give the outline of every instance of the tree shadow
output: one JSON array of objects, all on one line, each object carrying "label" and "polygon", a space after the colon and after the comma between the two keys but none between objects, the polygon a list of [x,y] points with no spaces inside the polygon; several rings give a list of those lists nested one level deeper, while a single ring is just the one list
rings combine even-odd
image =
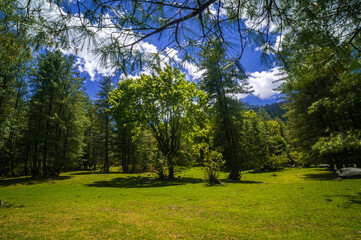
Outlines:
[{"label": "tree shadow", "polygon": [[345,195],[347,194],[341,195],[325,195],[323,196],[331,198],[334,197],[338,197],[346,199],[348,201],[344,204],[344,208],[350,208],[354,206],[359,207],[361,208],[361,192],[360,192],[355,195]]},{"label": "tree shadow", "polygon": [[42,183],[46,183],[46,182],[50,183],[54,183],[54,181],[58,181],[65,180],[72,178],[71,176],[59,176],[57,177],[42,177],[36,178],[28,177],[8,178],[0,179],[0,186],[9,186],[21,184],[22,185],[33,185]]},{"label": "tree shadow", "polygon": [[202,179],[194,178],[180,178],[169,180],[162,180],[154,178],[155,177],[137,176],[139,177],[127,177],[125,178],[121,177],[112,179],[108,181],[97,181],[90,184],[86,184],[85,186],[90,187],[98,187],[121,188],[138,188],[159,187],[175,186],[180,185],[191,184],[202,183],[203,181]]},{"label": "tree shadow", "polygon": [[315,169],[321,173],[312,173],[306,174],[304,175],[304,179],[308,180],[317,181],[326,181],[335,180],[333,179],[338,178],[338,175],[335,173],[327,169]]},{"label": "tree shadow", "polygon": [[260,184],[264,182],[255,181],[245,180],[240,180],[224,179],[220,179],[221,182],[230,183],[248,184]]},{"label": "tree shadow", "polygon": [[85,171],[83,172],[77,172],[69,174],[71,175],[88,175],[103,174],[124,174],[126,173],[118,172],[108,172],[92,171]]}]

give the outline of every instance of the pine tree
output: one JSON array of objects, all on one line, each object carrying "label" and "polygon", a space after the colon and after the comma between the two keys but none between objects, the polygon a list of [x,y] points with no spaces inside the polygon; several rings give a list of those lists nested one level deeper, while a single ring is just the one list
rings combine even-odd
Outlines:
[{"label": "pine tree", "polygon": [[58,51],[39,55],[38,60],[38,66],[35,71],[31,80],[31,85],[33,93],[29,103],[29,125],[28,129],[27,140],[31,147],[32,159],[31,171],[33,176],[37,176],[41,173],[44,175],[59,175],[60,171],[71,168],[79,164],[79,158],[82,154],[84,132],[86,124],[85,109],[85,96],[82,87],[82,80],[75,71],[73,57],[65,57]]},{"label": "pine tree", "polygon": [[242,160],[240,154],[240,126],[237,126],[236,119],[239,119],[239,115],[241,111],[241,102],[236,99],[239,94],[248,93],[250,89],[246,80],[246,76],[235,60],[230,59],[226,59],[226,50],[219,41],[211,41],[205,49],[200,53],[203,60],[201,64],[201,69],[205,71],[200,82],[201,89],[205,91],[209,97],[209,102],[212,106],[216,115],[214,126],[216,130],[217,138],[219,142],[215,144],[222,147],[224,157],[231,169],[231,172],[228,178],[235,180],[239,180],[241,176],[242,164]]},{"label": "pine tree", "polygon": [[104,77],[100,82],[100,89],[97,95],[98,99],[95,103],[98,108],[98,114],[101,126],[101,132],[103,136],[104,146],[104,157],[103,172],[109,172],[110,162],[109,156],[110,152],[110,144],[111,138],[114,132],[112,124],[112,119],[109,111],[111,106],[108,97],[113,88],[111,77]]},{"label": "pine tree", "polygon": [[11,31],[8,23],[0,20],[0,176],[10,174],[14,175],[14,168],[20,157],[19,143],[26,124],[25,115],[26,109],[25,98],[27,85],[25,81],[28,69],[28,64],[31,58],[31,52],[26,40],[19,32]]}]

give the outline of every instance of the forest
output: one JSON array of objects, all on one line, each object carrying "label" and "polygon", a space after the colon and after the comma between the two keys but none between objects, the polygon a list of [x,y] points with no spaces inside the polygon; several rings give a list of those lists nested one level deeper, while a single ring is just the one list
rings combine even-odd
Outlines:
[{"label": "forest", "polygon": [[[204,165],[209,178],[215,178],[212,169],[230,169],[229,179],[239,180],[243,170],[272,171],[294,165],[329,164],[331,170],[352,166],[361,167],[360,114],[360,31],[358,14],[351,2],[346,4],[336,2],[333,7],[325,3],[314,5],[296,15],[299,31],[288,30],[283,36],[282,46],[273,54],[287,75],[280,88],[284,101],[281,107],[285,113],[272,118],[264,109],[251,110],[234,96],[252,92],[247,80],[247,75],[234,57],[229,57],[227,46],[217,35],[205,37],[208,42],[203,44],[197,54],[199,69],[203,71],[202,76],[191,83],[181,71],[166,64],[154,65],[152,74],[142,74],[140,78],[123,77],[120,81],[111,76],[102,78],[96,100],[90,100],[82,86],[84,79],[80,78],[74,56],[63,54],[60,50],[52,51],[40,48],[37,53],[35,43],[46,46],[45,37],[25,37],[27,31],[21,9],[14,3],[7,8],[2,7],[1,42],[1,103],[0,175],[58,176],[63,171],[99,169],[107,173],[110,166],[122,166],[122,172],[156,171],[161,178],[174,178],[174,172],[180,167]],[[348,23],[342,34],[334,33],[333,22],[342,16]],[[326,15],[330,7],[336,12],[324,18],[323,23],[310,28],[308,23],[319,21],[311,17]],[[263,31],[252,29],[262,37],[267,37]],[[128,8],[144,7],[145,2]],[[292,29],[293,24],[283,21],[286,26]],[[273,8],[264,6],[272,15]],[[228,9],[225,3],[217,7]],[[201,23],[201,27],[210,27],[205,23]],[[30,22],[32,15],[25,15]],[[33,18],[34,24],[40,24]],[[300,2],[299,7],[306,3]]]},{"label": "forest", "polygon": [[[327,177],[346,167],[361,168],[361,5],[359,1],[325,0],[321,1],[257,0],[132,1],[114,0],[108,1],[0,0],[0,185],[26,177],[35,181],[46,179],[60,179],[74,172],[85,173],[113,174],[115,170],[148,181],[160,181],[159,185],[181,183],[184,172],[201,171],[201,178],[208,186],[257,181],[246,176],[251,173],[275,177],[286,169],[297,169],[303,173],[301,169],[327,164]],[[260,61],[279,66],[282,72],[278,91],[283,99],[275,104],[264,106],[249,106],[238,97],[253,92],[247,71],[242,67],[241,60],[247,49],[257,49],[262,52]],[[77,59],[76,53],[90,47],[102,65],[114,69],[114,74],[104,74],[99,81],[95,99],[90,98],[84,86],[85,79],[79,72],[80,63]],[[184,236],[140,235],[134,238],[207,238],[205,234]],[[191,63],[198,68],[199,78],[191,80],[184,70]],[[156,53],[145,50],[151,41],[159,41],[161,46]],[[227,237],[218,233],[210,239]],[[352,203],[361,203],[358,194]],[[95,238],[112,238],[112,235],[102,235]],[[257,239],[268,239],[280,235],[271,235]],[[4,205],[1,200],[7,197],[0,194],[0,207]],[[18,235],[0,235],[0,239]],[[235,232],[230,239],[240,239]]]}]

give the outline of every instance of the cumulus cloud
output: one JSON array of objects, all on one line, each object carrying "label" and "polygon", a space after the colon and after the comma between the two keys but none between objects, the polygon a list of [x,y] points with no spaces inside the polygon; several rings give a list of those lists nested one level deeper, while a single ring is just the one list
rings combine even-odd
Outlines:
[{"label": "cumulus cloud", "polygon": [[[174,49],[170,48],[166,48],[164,53],[165,54],[161,53],[159,55],[162,60],[160,63],[160,67],[163,68],[168,64],[168,65],[175,66],[179,68],[181,72],[186,73],[186,80],[191,81],[198,80],[202,78],[202,74],[204,73],[204,70],[200,70],[198,66],[195,64],[189,61],[185,61],[180,58],[177,54],[179,52]],[[131,74],[127,76],[125,74],[121,74],[119,81],[121,81],[127,77],[132,78],[139,78],[141,74],[157,74],[155,70],[149,66],[145,65],[141,71],[135,74]]]},{"label": "cumulus cloud", "polygon": [[284,38],[284,35],[278,35],[276,39],[275,45],[272,47],[277,50],[282,50],[281,48],[281,44]]},{"label": "cumulus cloud", "polygon": [[[212,4],[208,7],[209,12],[213,15],[216,16],[218,15],[218,9],[216,8],[214,3]],[[221,6],[219,10],[219,13],[220,17],[226,17],[227,15],[227,10],[223,7]],[[227,2],[226,0],[224,4],[227,4]]]},{"label": "cumulus cloud", "polygon": [[282,84],[282,82],[277,80],[279,80],[285,77],[280,68],[281,67],[275,67],[267,71],[258,72],[258,71],[251,73],[247,74],[249,75],[249,82],[252,87],[253,87],[254,91],[254,95],[262,99],[269,99],[279,92],[274,90]]},{"label": "cumulus cloud", "polygon": [[[88,73],[92,81],[96,80],[98,76],[112,76],[116,70],[110,62],[101,61],[100,56],[96,54],[95,50],[98,44],[108,45],[111,40],[108,36],[118,37],[123,44],[131,39],[122,39],[119,33],[115,33],[113,28],[108,26],[114,26],[112,22],[105,16],[104,24],[109,27],[101,29],[96,32],[98,43],[90,41],[83,42],[77,41],[81,36],[78,30],[70,31],[69,38],[69,42],[73,45],[68,49],[60,49],[65,54],[73,54],[78,57],[76,63],[79,67],[79,71]],[[277,92],[273,90],[281,84],[280,82],[273,82],[283,77],[278,66],[267,71],[249,73],[249,81],[254,90],[254,94],[262,99],[268,99],[275,95]],[[171,48],[167,48],[165,52],[160,56],[163,60],[160,67],[164,67],[166,63],[180,67],[187,75],[189,81],[201,79],[204,71],[200,71],[197,65],[189,61],[184,61],[178,56],[178,52]],[[62,15],[68,15],[55,5],[41,0],[33,0],[34,8],[41,8],[43,16],[49,21],[57,21]],[[156,46],[145,41],[141,41],[133,48],[147,54],[159,53]],[[153,70],[149,66],[145,65],[139,72],[133,75],[133,77],[139,77],[140,73],[150,74]],[[82,26],[78,17],[72,17],[68,19],[70,25],[75,26]],[[212,4],[209,10],[214,14],[215,8]],[[253,22],[247,20],[246,25],[252,26]],[[279,36],[276,41],[276,47],[282,38]],[[224,8],[221,8],[221,15],[226,15]],[[243,98],[247,95],[243,95],[238,98]],[[122,75],[121,79],[125,77]]]},{"label": "cumulus cloud", "polygon": [[[82,32],[77,30],[77,27],[81,27],[83,25],[91,26],[91,23],[79,20],[84,16],[79,16],[75,15],[71,17],[55,4],[51,4],[48,2],[41,0],[33,0],[30,6],[34,9],[39,9],[43,18],[50,23],[55,23],[63,18],[62,16],[67,16],[66,20],[66,24],[72,28],[68,33],[69,48],[60,48],[60,51],[64,54],[72,54],[78,57],[76,62],[79,71],[88,73],[92,81],[96,80],[98,76],[112,76],[116,71],[116,69],[110,60],[104,61],[99,54],[96,53],[96,49],[105,46],[110,45],[112,41],[116,41],[120,44],[125,45],[134,41],[135,37],[117,31],[109,15],[104,15],[103,26],[107,26],[104,28],[98,29],[93,34],[97,40],[90,39],[79,41],[82,37]],[[187,61],[182,61],[177,54],[178,52],[171,48],[167,48],[165,52],[160,55],[162,68],[167,64],[176,65],[182,68],[183,72],[187,73],[188,80],[199,79],[202,73],[199,71],[197,66],[191,62]],[[142,41],[133,46],[133,50],[141,52],[144,54],[144,62],[147,62],[146,57],[159,52],[156,46],[145,41]],[[145,64],[138,74],[134,75],[138,77],[140,73],[150,74],[153,70]],[[33,29],[34,35],[38,29]],[[25,0],[23,4],[27,3]]]}]

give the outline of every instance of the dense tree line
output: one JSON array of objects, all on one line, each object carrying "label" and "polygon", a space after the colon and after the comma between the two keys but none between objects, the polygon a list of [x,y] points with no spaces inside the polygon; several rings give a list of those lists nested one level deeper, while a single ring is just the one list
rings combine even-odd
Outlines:
[{"label": "dense tree line", "polygon": [[[68,17],[49,19],[41,18],[41,11],[28,1],[6,1],[0,3],[0,175],[30,174],[35,177],[41,175],[57,175],[62,171],[73,169],[100,169],[107,172],[112,165],[121,165],[124,172],[152,169],[161,177],[173,178],[177,167],[202,163],[208,171],[206,175],[215,182],[216,174],[212,169],[228,168],[230,179],[240,180],[241,171],[252,168],[257,171],[276,170],[288,164],[301,164],[308,165],[327,161],[333,170],[348,166],[360,166],[361,139],[360,124],[360,67],[361,32],[359,14],[361,6],[358,1],[340,1],[334,0],[318,2],[298,1],[181,1],[177,3],[138,1],[97,1],[89,5],[78,5],[79,11],[86,10],[87,14],[67,15],[83,22],[80,26],[69,26]],[[105,61],[125,72],[138,63],[141,69],[143,61],[159,60],[163,53],[146,56],[136,47],[139,42],[157,34],[172,33],[174,48],[183,52],[184,59],[193,59],[204,73],[196,84],[185,81],[180,71],[168,66],[162,69],[156,66],[154,75],[143,75],[137,79],[123,79],[116,87],[109,77],[101,81],[96,101],[91,101],[84,91],[73,57],[63,55],[58,51],[43,51],[32,57],[31,52],[42,47],[57,46],[70,47],[69,37],[75,29],[81,40],[90,39],[97,41],[94,28],[102,29],[110,27],[117,30],[119,35],[97,50]],[[286,76],[280,89],[285,97],[286,120],[272,116],[261,108],[257,113],[248,110],[236,99],[237,94],[248,93],[247,77],[239,63],[245,48],[256,43],[266,56],[276,57]],[[225,28],[236,31],[239,49],[227,55],[230,41],[224,33]],[[105,25],[99,12],[114,15],[114,25]],[[60,9],[67,9],[62,1],[55,1]],[[194,29],[185,28],[185,22],[193,22]],[[197,47],[196,57],[187,52]],[[276,27],[276,34],[270,32],[272,24]],[[275,38],[281,40],[275,48]],[[130,37],[129,42],[119,36]],[[133,14],[119,14],[119,11],[128,12]]]},{"label": "dense tree line", "polygon": [[[360,159],[360,122],[360,79],[361,35],[360,20],[357,16],[361,4],[352,1],[344,2],[336,1],[332,6],[326,3],[316,4],[311,8],[293,17],[299,22],[297,31],[292,31],[285,34],[283,43],[277,55],[287,75],[285,84],[281,88],[286,97],[287,120],[287,136],[295,150],[299,152],[302,163],[309,165],[315,163],[325,162],[329,164],[332,170],[348,166],[361,166]],[[340,26],[336,19],[348,23]],[[346,7],[344,13],[341,18],[341,7]],[[344,30],[339,32],[339,26]]]},{"label": "dense tree line", "polygon": [[[256,171],[272,171],[297,163],[306,165],[327,161],[333,169],[348,166],[359,166],[359,114],[357,110],[359,105],[358,88],[359,67],[352,57],[354,53],[346,53],[343,62],[336,62],[325,70],[319,69],[317,74],[305,75],[302,68],[288,69],[288,80],[282,87],[288,101],[284,104],[288,109],[286,122],[278,117],[272,118],[263,107],[257,111],[247,110],[234,96],[240,93],[251,92],[244,73],[234,65],[228,65],[225,56],[225,48],[217,42],[211,42],[201,54],[204,73],[198,84],[187,82],[179,70],[168,65],[163,69],[158,69],[151,75],[143,75],[139,78],[122,79],[116,87],[109,76],[101,80],[97,100],[91,101],[82,86],[84,80],[79,76],[72,56],[65,56],[59,51],[40,53],[31,63],[22,63],[15,66],[1,66],[3,92],[10,93],[2,95],[1,175],[30,174],[34,177],[41,176],[56,176],[67,170],[100,170],[108,173],[111,165],[121,166],[123,172],[153,170],[162,178],[173,178],[178,167],[200,164],[204,166],[207,179],[216,184],[217,172],[223,167],[230,170],[229,179],[241,179],[241,171],[252,169]],[[305,79],[290,81],[301,73]],[[304,57],[306,61],[314,61],[313,57]]]},{"label": "dense tree line", "polygon": [[[82,86],[84,79],[79,76],[72,56],[65,56],[59,51],[39,53],[29,66],[23,65],[26,70],[15,73],[7,70],[7,66],[3,67],[5,73],[10,75],[13,79],[9,87],[13,92],[8,101],[1,101],[14,111],[4,110],[2,116],[7,116],[12,125],[8,132],[2,131],[1,160],[1,175],[30,174],[34,177],[41,176],[56,176],[66,170],[92,170],[99,169],[107,173],[112,165],[120,165],[123,172],[150,170],[156,171],[160,178],[173,178],[178,167],[199,164],[206,166],[209,178],[216,182],[217,173],[225,163],[230,172],[230,179],[240,179],[242,171],[252,167],[258,170],[273,170],[278,167],[260,163],[272,157],[282,155],[282,139],[278,122],[267,119],[263,121],[266,127],[259,126],[257,114],[248,114],[240,102],[233,95],[250,91],[244,73],[237,68],[228,66],[225,57],[225,49],[217,43],[210,43],[209,48],[202,53],[204,76],[198,85],[185,80],[185,75],[175,68],[167,66],[151,75],[143,75],[135,79],[124,79],[115,87],[110,77],[106,77],[99,82],[100,88],[95,101],[90,100]],[[265,150],[250,161],[249,156],[258,147],[247,136],[254,133],[249,132],[255,121],[258,140],[262,139]],[[7,89],[3,91],[12,92]]]},{"label": "dense tree line", "polygon": [[285,101],[279,101],[281,102],[276,102],[271,104],[267,104],[262,106],[251,106],[249,107],[255,111],[255,112],[259,112],[262,108],[263,109],[269,114],[271,118],[279,118],[284,121],[286,120],[285,115],[287,111],[285,108]]}]

